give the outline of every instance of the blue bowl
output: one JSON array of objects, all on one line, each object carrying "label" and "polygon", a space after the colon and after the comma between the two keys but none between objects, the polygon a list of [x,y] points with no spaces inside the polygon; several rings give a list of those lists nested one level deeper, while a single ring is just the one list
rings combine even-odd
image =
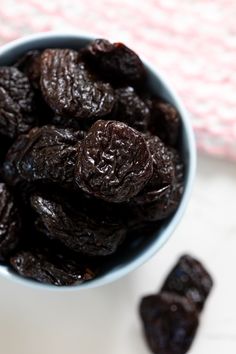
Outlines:
[{"label": "blue bowl", "polygon": [[[153,67],[142,58],[148,74],[148,83],[151,91],[176,107],[181,117],[181,122],[180,149],[185,166],[185,170],[184,191],[182,199],[175,213],[162,223],[161,227],[157,231],[149,233],[143,237],[138,237],[125,248],[109,259],[106,268],[100,276],[90,281],[75,286],[59,287],[38,283],[34,281],[17,275],[6,266],[0,265],[0,274],[10,280],[18,282],[38,288],[60,291],[76,291],[83,289],[97,287],[114,281],[126,275],[136,269],[147,261],[158,252],[161,247],[165,244],[172,234],[182,218],[190,198],[196,169],[196,149],[193,131],[188,114],[181,101],[165,77],[157,69]],[[78,33],[69,33],[49,32],[47,33],[41,33],[25,37],[5,45],[0,48],[0,65],[11,65],[20,57],[29,50],[51,48],[67,48],[78,49],[85,46],[89,42],[97,37],[94,35],[90,35]]]}]

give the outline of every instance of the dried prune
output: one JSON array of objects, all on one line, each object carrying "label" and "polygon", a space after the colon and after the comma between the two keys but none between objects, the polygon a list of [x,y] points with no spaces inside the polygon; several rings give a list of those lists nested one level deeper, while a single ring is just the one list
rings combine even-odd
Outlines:
[{"label": "dried prune", "polygon": [[110,113],[114,105],[115,101],[114,92],[110,85],[110,84],[97,81],[95,77],[89,73],[84,62],[81,59],[77,51],[66,49],[46,49],[41,56],[41,88],[45,99],[56,114],[75,117],[78,118],[99,117]]},{"label": "dried prune", "polygon": [[142,62],[135,52],[134,52],[122,43],[111,43],[104,39],[96,39],[89,44],[83,51],[83,54],[97,72],[104,78],[108,80],[113,83],[116,82],[120,82],[130,84],[134,84],[138,83],[143,82],[146,76],[146,72],[144,66]]},{"label": "dried prune", "polygon": [[8,152],[4,166],[4,176],[9,185],[15,185],[21,180],[25,180],[30,182],[34,181],[38,181],[50,183],[57,183],[61,185],[67,185],[72,184],[74,177],[74,167],[77,154],[78,143],[83,138],[83,134],[79,131],[75,132],[68,129],[57,128],[53,126],[42,126],[44,127],[32,129],[27,135],[23,135],[19,137]]},{"label": "dried prune", "polygon": [[147,131],[147,126],[150,116],[150,111],[148,106],[143,99],[138,96],[135,92],[133,87],[128,86],[128,87],[116,89],[117,103],[115,113],[115,119],[119,121],[123,121],[130,126],[140,131],[145,132]]},{"label": "dried prune", "polygon": [[174,146],[176,145],[178,139],[180,127],[180,117],[177,111],[171,104],[163,102],[158,99],[153,99],[151,102],[151,112],[149,124],[149,129],[152,134],[160,137],[167,145]]},{"label": "dried prune", "polygon": [[14,138],[20,134],[25,132],[29,130],[35,123],[35,119],[33,114],[34,104],[34,97],[28,78],[16,68],[12,67],[0,67],[0,133],[11,138]]},{"label": "dried prune", "polygon": [[16,247],[19,243],[21,230],[21,221],[18,209],[15,201],[11,193],[8,189],[4,183],[0,183],[0,261],[6,260],[7,258]]},{"label": "dried prune", "polygon": [[126,230],[123,224],[114,216],[103,210],[100,216],[98,208],[95,213],[84,206],[84,203],[79,203],[76,209],[67,203],[65,199],[61,201],[42,195],[34,195],[31,200],[32,206],[37,214],[38,216],[37,226],[39,227],[39,231],[44,232],[49,238],[60,241],[62,243],[70,249],[85,255],[94,256],[105,256],[114,253],[124,239],[126,234]]},{"label": "dried prune", "polygon": [[127,201],[138,193],[146,184],[152,175],[153,171],[153,165],[152,158],[142,134],[121,122],[113,121],[106,121],[98,120],[91,128],[87,135],[81,143],[75,170],[75,179],[78,186],[83,190],[96,197],[112,202],[123,202]]},{"label": "dried prune", "polygon": [[39,90],[40,88],[41,65],[41,54],[39,50],[31,50],[33,51],[29,51],[22,57],[16,62],[15,67],[16,67],[26,75],[29,79],[31,84],[35,89]]},{"label": "dried prune", "polygon": [[161,291],[166,291],[173,292],[186,297],[192,301],[196,306],[199,312],[201,311],[210,292],[213,285],[213,282],[211,277],[204,267],[199,261],[188,255],[183,255],[179,260],[176,265],[170,273],[165,281]]},{"label": "dried prune", "polygon": [[153,353],[158,354],[185,354],[191,346],[198,327],[198,314],[194,305],[187,299],[178,295],[166,292],[155,295],[151,295],[143,298],[140,305],[140,313],[143,324],[145,336],[148,344]]},{"label": "dried prune", "polygon": [[33,250],[20,251],[13,256],[10,260],[11,265],[17,273],[24,277],[30,278],[42,283],[55,285],[57,286],[76,285],[88,280],[90,280],[94,278],[96,274],[90,267],[73,259],[67,257],[63,254],[56,254],[44,249],[31,249]]}]

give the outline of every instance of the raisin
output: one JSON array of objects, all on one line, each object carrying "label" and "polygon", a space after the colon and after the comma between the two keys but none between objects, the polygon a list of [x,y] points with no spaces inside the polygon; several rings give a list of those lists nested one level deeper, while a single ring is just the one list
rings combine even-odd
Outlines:
[{"label": "raisin", "polygon": [[123,224],[107,210],[106,213],[103,209],[101,215],[99,215],[99,209],[96,209],[95,214],[89,207],[85,207],[83,202],[78,202],[78,205],[76,209],[67,203],[65,199],[57,201],[57,198],[48,197],[44,195],[34,195],[31,200],[32,206],[39,217],[36,224],[40,231],[47,235],[51,239],[59,241],[67,247],[72,250],[88,256],[105,256],[114,253],[124,239],[126,234],[126,230]]},{"label": "raisin", "polygon": [[135,92],[133,87],[128,86],[128,87],[116,89],[117,104],[117,108],[115,114],[115,119],[124,122],[128,125],[140,131],[145,132],[147,131],[147,126],[150,116],[150,111],[148,106],[143,99],[138,96]]},{"label": "raisin", "polygon": [[75,285],[94,278],[96,274],[96,272],[88,266],[73,259],[67,257],[63,254],[53,254],[44,249],[32,249],[34,250],[20,251],[13,256],[10,260],[11,265],[15,271],[23,277],[30,278],[39,282],[58,286]]},{"label": "raisin", "polygon": [[16,68],[12,67],[0,67],[0,133],[11,138],[15,138],[20,134],[28,131],[35,123],[35,119],[33,114],[34,104],[34,97],[28,78]]},{"label": "raisin", "polygon": [[21,180],[25,180],[30,182],[39,181],[46,183],[57,183],[61,185],[68,185],[72,184],[74,177],[74,167],[77,154],[77,148],[78,142],[82,139],[83,135],[80,131],[74,132],[68,129],[57,128],[52,126],[42,126],[44,127],[32,129],[27,135],[23,135],[19,137],[8,152],[4,166],[4,176],[8,184],[15,185]]},{"label": "raisin", "polygon": [[166,144],[171,146],[175,146],[178,140],[180,127],[180,117],[177,111],[173,106],[168,103],[163,102],[157,99],[153,99],[151,103],[152,108],[151,109],[151,114],[149,124],[149,129],[152,134],[160,137]]},{"label": "raisin", "polygon": [[201,311],[210,292],[213,285],[213,282],[211,277],[204,267],[199,261],[188,255],[183,255],[179,260],[176,265],[170,273],[165,281],[161,291],[166,291],[173,292],[186,297],[192,301],[196,306],[198,311]]},{"label": "raisin", "polygon": [[29,51],[15,63],[15,67],[19,69],[21,71],[28,77],[31,84],[34,89],[39,90],[40,88],[41,65],[41,54],[39,50],[31,50],[33,51]]},{"label": "raisin", "polygon": [[18,244],[20,239],[21,227],[21,221],[18,209],[15,201],[12,195],[4,183],[0,183],[0,261],[5,261]]},{"label": "raisin", "polygon": [[78,186],[83,190],[94,196],[110,202],[123,202],[127,201],[138,193],[146,184],[152,175],[153,171],[153,164],[151,155],[144,139],[140,133],[123,123],[115,121],[106,121],[98,120],[91,128],[87,135],[81,143],[78,155],[77,163],[75,169],[75,179]]},{"label": "raisin", "polygon": [[178,295],[166,292],[155,295],[151,295],[143,298],[140,305],[140,313],[143,324],[145,336],[148,344],[152,352],[156,354],[185,354],[189,349],[195,336],[198,326],[198,314],[194,305],[187,299]]},{"label": "raisin", "polygon": [[135,52],[134,52],[122,43],[111,43],[104,39],[96,39],[89,44],[83,51],[83,54],[86,59],[91,65],[97,73],[98,73],[105,79],[111,82],[111,83],[118,82],[130,84],[136,84],[144,81],[146,74],[144,66],[142,62]]},{"label": "raisin", "polygon": [[79,54],[75,51],[67,49],[47,49],[42,53],[41,60],[41,88],[46,101],[56,114],[61,115],[70,116],[78,118],[99,117],[110,113],[114,105],[115,101],[114,92],[110,85],[110,84],[97,81],[95,77],[89,73],[84,62],[80,58]]}]

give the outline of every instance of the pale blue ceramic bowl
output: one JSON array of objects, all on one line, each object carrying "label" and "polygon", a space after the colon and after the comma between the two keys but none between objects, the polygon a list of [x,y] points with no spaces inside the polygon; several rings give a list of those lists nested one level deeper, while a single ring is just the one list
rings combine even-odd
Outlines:
[{"label": "pale blue ceramic bowl", "polygon": [[[15,281],[41,289],[49,289],[59,291],[76,291],[100,286],[114,281],[128,274],[143,264],[156,254],[161,247],[166,243],[183,217],[187,205],[190,198],[196,169],[196,149],[193,131],[188,114],[180,99],[170,85],[167,79],[158,70],[143,59],[145,65],[148,73],[148,81],[151,90],[176,107],[181,117],[181,132],[180,147],[186,170],[185,177],[184,193],[180,204],[175,214],[163,223],[161,228],[156,232],[148,236],[138,239],[129,246],[126,251],[118,255],[115,260],[110,262],[105,272],[95,279],[80,285],[69,287],[58,287],[41,284],[19,276],[14,273],[5,266],[0,266],[0,274],[10,280]],[[47,33],[41,33],[25,37],[5,45],[0,48],[0,65],[10,65],[13,63],[26,52],[30,50],[56,47],[57,48],[68,48],[77,49],[85,45],[98,36],[79,33],[68,33],[51,32]],[[118,37],[113,41],[119,41]]]}]

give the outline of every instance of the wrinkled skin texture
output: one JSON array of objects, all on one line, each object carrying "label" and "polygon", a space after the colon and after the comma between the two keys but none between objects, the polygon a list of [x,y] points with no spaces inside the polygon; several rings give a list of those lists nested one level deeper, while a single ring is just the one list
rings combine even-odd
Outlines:
[{"label": "wrinkled skin texture", "polygon": [[83,54],[88,61],[89,61],[96,72],[106,79],[113,83],[115,82],[119,82],[131,84],[136,84],[144,81],[146,76],[145,69],[142,62],[138,56],[130,49],[121,43],[113,43],[113,44],[106,40],[102,39],[97,39],[92,42],[84,49]]},{"label": "wrinkled skin texture", "polygon": [[139,131],[146,132],[149,119],[150,119],[150,111],[148,106],[143,99],[138,96],[135,92],[133,87],[128,86],[128,87],[116,89],[117,105],[115,116],[116,120],[125,122],[125,123]]},{"label": "wrinkled skin texture", "polygon": [[19,212],[14,199],[12,195],[4,183],[0,183],[0,261],[5,261],[19,243],[21,231],[21,222]]},{"label": "wrinkled skin texture", "polygon": [[168,103],[163,102],[157,99],[153,99],[151,102],[151,112],[149,124],[149,129],[152,134],[156,135],[162,139],[166,144],[171,146],[175,146],[178,140],[180,128],[180,117],[178,113],[174,107]]},{"label": "wrinkled skin texture", "polygon": [[53,126],[42,126],[44,127],[32,129],[27,135],[23,135],[19,137],[8,152],[4,166],[5,179],[10,185],[15,185],[21,180],[25,180],[29,182],[33,182],[40,181],[46,183],[57,183],[61,185],[68,185],[72,184],[74,176],[74,168],[77,152],[77,145],[84,135],[80,131],[74,132],[68,129],[57,128]]},{"label": "wrinkled skin texture", "polygon": [[140,133],[123,123],[114,121],[105,121],[99,120],[93,125],[85,138],[81,143],[77,163],[75,170],[75,179],[78,186],[83,190],[94,196],[107,201],[114,202],[123,202],[127,201],[138,193],[146,184],[152,175],[153,171],[153,162],[149,150],[145,141]]},{"label": "wrinkled skin texture", "polygon": [[155,354],[185,354],[189,349],[194,339],[198,325],[198,315],[195,306],[187,299],[171,293],[164,292],[156,295],[151,295],[143,298],[140,305],[140,313],[143,324],[146,340],[151,350]]},{"label": "wrinkled skin texture", "polygon": [[72,250],[88,256],[104,256],[109,255],[115,252],[117,248],[125,238],[126,232],[124,225],[115,218],[107,213],[103,212],[102,215],[98,215],[99,211],[98,209],[95,214],[81,203],[76,211],[72,206],[66,204],[65,200],[60,201],[41,195],[34,195],[31,199],[32,206],[38,216],[37,225],[40,231],[42,231],[50,238],[59,241]]},{"label": "wrinkled skin texture", "polygon": [[35,119],[33,115],[34,101],[34,97],[28,78],[16,68],[12,67],[0,67],[0,134],[13,138],[17,137],[20,134],[28,131],[35,123]]},{"label": "wrinkled skin texture", "polygon": [[192,257],[188,255],[183,255],[179,260],[176,265],[170,273],[165,281],[161,291],[167,291],[175,293],[186,297],[192,301],[196,306],[198,311],[202,310],[206,300],[211,290],[213,285],[213,281],[210,275],[201,263]]},{"label": "wrinkled skin texture", "polygon": [[21,71],[28,77],[30,82],[34,89],[35,89],[39,90],[40,88],[41,65],[41,54],[39,50],[33,50],[28,52],[16,62],[15,67],[16,67]]},{"label": "wrinkled skin texture", "polygon": [[42,53],[41,60],[41,88],[46,101],[56,114],[70,116],[83,119],[94,116],[99,117],[110,113],[115,102],[114,94],[113,90],[109,84],[98,81],[88,71],[84,63],[77,52],[69,49],[47,49]]},{"label": "wrinkled skin texture", "polygon": [[13,256],[10,260],[11,265],[16,272],[23,277],[30,278],[39,282],[58,286],[62,286],[77,285],[85,281],[93,279],[95,277],[96,273],[91,269],[84,264],[81,264],[77,261],[71,258],[66,257],[64,254],[53,254],[47,250],[43,249],[32,249],[34,250],[20,251]]}]

